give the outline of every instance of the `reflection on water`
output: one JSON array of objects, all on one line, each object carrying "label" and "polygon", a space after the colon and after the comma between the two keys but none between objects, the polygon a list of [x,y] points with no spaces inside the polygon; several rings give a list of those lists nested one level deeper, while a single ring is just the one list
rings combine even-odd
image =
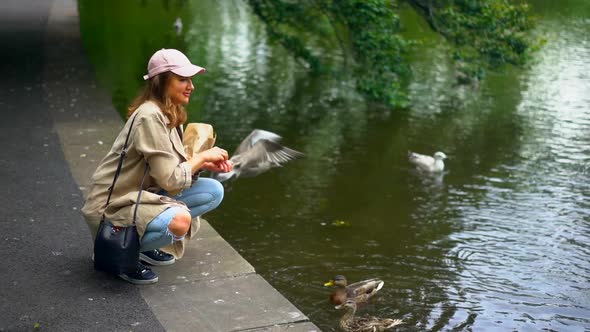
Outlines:
[{"label": "reflection on water", "polygon": [[[128,76],[143,74],[146,58],[158,47],[183,47],[198,64],[207,68],[207,74],[196,78],[197,94],[190,103],[190,120],[212,123],[217,131],[219,144],[231,150],[255,127],[283,134],[286,144],[307,154],[305,158],[256,178],[238,180],[220,208],[207,217],[218,231],[245,256],[256,269],[325,331],[336,331],[339,315],[327,302],[328,291],[321,284],[335,274],[344,274],[352,281],[377,276],[387,283],[375,300],[360,310],[366,314],[404,318],[407,330],[537,331],[541,330],[578,331],[590,328],[590,262],[590,63],[590,9],[584,0],[569,0],[559,4],[534,1],[541,19],[538,31],[549,38],[528,69],[507,68],[490,76],[478,87],[453,87],[453,76],[444,41],[408,16],[424,46],[411,55],[415,74],[410,86],[412,110],[391,112],[364,103],[354,92],[349,80],[307,76],[304,67],[268,41],[263,28],[241,1],[204,1],[168,6],[160,25],[172,31],[163,36],[138,33],[143,54],[125,59]],[[448,154],[446,174],[425,178],[412,169],[405,158],[408,150],[429,154],[439,150]],[[108,57],[109,39],[83,26],[89,15],[81,4],[83,34],[90,53]],[[112,78],[108,80],[122,107],[140,84]],[[183,19],[185,31],[181,41],[176,40],[171,26],[178,15]],[[108,65],[98,63],[99,76],[119,77]]]}]

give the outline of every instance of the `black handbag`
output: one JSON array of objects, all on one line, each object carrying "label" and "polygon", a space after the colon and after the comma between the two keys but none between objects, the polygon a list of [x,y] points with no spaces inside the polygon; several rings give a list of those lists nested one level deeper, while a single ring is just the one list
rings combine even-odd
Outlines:
[{"label": "black handbag", "polygon": [[[139,237],[136,226],[137,214],[137,210],[139,206],[144,181],[150,166],[146,163],[144,174],[139,189],[133,217],[133,225],[125,227],[115,226],[106,219],[104,213],[100,222],[94,245],[94,267],[96,270],[103,271],[119,275],[133,272],[138,269],[140,244]],[[135,116],[131,123],[127,137],[123,148],[121,154],[112,184],[109,188],[109,195],[105,207],[109,204],[111,196],[125,157],[130,133],[135,120]]]}]

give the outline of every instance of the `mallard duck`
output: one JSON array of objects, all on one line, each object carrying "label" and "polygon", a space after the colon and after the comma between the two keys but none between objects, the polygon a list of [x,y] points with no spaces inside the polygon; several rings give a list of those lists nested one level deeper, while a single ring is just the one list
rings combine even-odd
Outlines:
[{"label": "mallard duck", "polygon": [[408,156],[409,162],[413,164],[421,171],[431,173],[435,173],[442,172],[445,166],[443,160],[447,158],[446,154],[440,151],[435,153],[433,157],[416,153],[409,151]]},{"label": "mallard duck", "polygon": [[370,332],[385,331],[395,326],[402,324],[404,322],[398,319],[384,318],[380,318],[371,316],[367,317],[354,317],[356,311],[357,305],[355,301],[349,298],[341,307],[347,310],[340,320],[340,327],[347,332]]},{"label": "mallard duck", "polygon": [[379,291],[384,286],[384,281],[377,278],[369,279],[358,282],[348,285],[346,278],[342,275],[337,275],[331,280],[324,284],[324,286],[334,286],[335,288],[334,292],[330,295],[330,301],[336,305],[335,309],[339,309],[348,299],[353,299],[357,303],[365,302]]},{"label": "mallard duck", "polygon": [[302,156],[304,154],[286,147],[280,144],[281,136],[265,130],[255,129],[242,141],[232,156],[229,160],[233,165],[233,170],[226,173],[213,173],[211,176],[221,182],[223,182],[240,177],[254,177],[275,167],[281,167],[284,163]]}]

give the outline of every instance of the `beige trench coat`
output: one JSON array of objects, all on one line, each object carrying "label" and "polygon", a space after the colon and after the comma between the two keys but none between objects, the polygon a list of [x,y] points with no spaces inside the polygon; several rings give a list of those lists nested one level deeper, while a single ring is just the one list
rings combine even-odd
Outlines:
[{"label": "beige trench coat", "polygon": [[[145,170],[145,162],[150,163],[149,176],[146,177],[139,207],[136,226],[140,237],[142,237],[149,222],[155,217],[169,207],[178,206],[189,210],[184,203],[165,196],[154,194],[163,189],[173,196],[192,185],[192,171],[187,159],[181,138],[176,129],[167,127],[169,120],[154,102],[146,102],[139,107],[128,120],[116,139],[111,149],[100,163],[92,178],[92,184],[82,212],[89,227],[93,238],[95,238],[103,212],[108,220],[118,226],[131,226],[139,187]],[[189,234],[183,239],[161,249],[179,258],[183,255],[185,242],[195,235],[200,226],[200,218],[193,218]],[[127,152],[108,207],[105,211],[105,206],[108,195],[108,188],[112,183],[125,140],[134,116],[137,116],[130,134]]]}]

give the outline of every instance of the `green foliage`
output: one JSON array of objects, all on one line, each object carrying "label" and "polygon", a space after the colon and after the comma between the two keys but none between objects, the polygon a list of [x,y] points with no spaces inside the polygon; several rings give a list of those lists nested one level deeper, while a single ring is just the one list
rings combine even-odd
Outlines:
[{"label": "green foliage", "polygon": [[349,32],[352,48],[354,52],[354,58],[359,66],[357,70],[358,76],[357,84],[360,91],[375,100],[394,106],[407,106],[407,100],[404,94],[400,94],[401,77],[409,71],[408,66],[404,60],[403,55],[411,43],[404,39],[398,34],[401,30],[398,18],[390,1],[372,0],[354,0],[352,1],[335,1],[331,3],[331,8]]},{"label": "green foliage", "polygon": [[442,28],[441,32],[461,47],[469,47],[475,49],[489,64],[500,65],[505,63],[520,64],[524,63],[526,59],[526,50],[530,47],[525,34],[532,26],[532,21],[527,17],[528,4],[512,5],[505,0],[460,0],[442,10],[437,14],[437,22]]},{"label": "green foliage", "polygon": [[[313,71],[323,73],[348,72],[356,77],[358,90],[374,100],[394,106],[404,106],[408,103],[405,95],[400,93],[401,81],[404,74],[408,73],[408,66],[402,58],[410,43],[399,36],[400,29],[399,20],[391,1],[385,0],[318,0],[297,2],[284,0],[248,0],[254,11],[266,24],[269,36],[289,50],[298,58],[306,62]],[[338,60],[327,56],[326,49],[340,49],[341,56]],[[337,70],[338,66],[345,70]]]},{"label": "green foliage", "polygon": [[452,57],[457,61],[458,79],[460,83],[483,78],[486,69],[495,68],[507,63],[518,65],[524,64],[528,59],[528,55],[531,48],[528,33],[534,25],[534,20],[528,15],[529,7],[526,3],[514,4],[507,0],[410,0],[409,2],[420,10],[433,29],[439,32],[457,46]]},{"label": "green foliage", "polygon": [[96,73],[100,82],[109,88],[113,99],[113,103],[124,118],[127,112],[127,107],[144,84],[142,76],[146,73],[147,62],[151,55],[160,48],[174,48],[183,49],[183,41],[175,35],[172,23],[181,12],[181,4],[174,4],[166,6],[159,2],[142,1],[138,3],[128,1],[106,0],[99,1],[87,0],[80,0],[77,5],[80,16],[80,28],[86,50],[93,64],[99,69]]},{"label": "green foliage", "polygon": [[[255,13],[266,23],[268,34],[309,66],[314,73],[335,72],[332,67],[337,64],[355,75],[358,90],[371,99],[395,107],[408,105],[402,81],[409,71],[404,55],[413,42],[400,37],[401,27],[394,2],[389,0],[315,0],[303,1],[281,0],[248,0]],[[531,48],[527,33],[533,27],[533,21],[528,15],[529,8],[526,3],[514,5],[507,0],[406,0],[429,22],[431,27],[457,46],[452,58],[457,62],[457,77],[460,84],[483,79],[486,70],[507,63],[519,65],[524,63]],[[338,64],[322,50],[335,47],[340,48],[342,57]]]}]

